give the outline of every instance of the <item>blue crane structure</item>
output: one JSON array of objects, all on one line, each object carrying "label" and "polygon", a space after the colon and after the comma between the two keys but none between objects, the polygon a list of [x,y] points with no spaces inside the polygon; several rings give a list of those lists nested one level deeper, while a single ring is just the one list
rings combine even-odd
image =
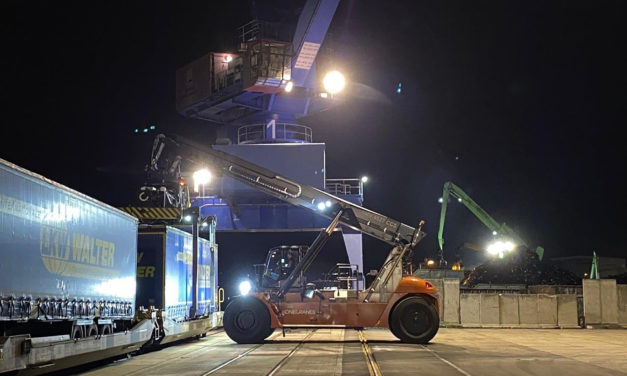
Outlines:
[{"label": "blue crane structure", "polygon": [[[307,0],[300,12],[297,24],[292,28],[257,18],[238,29],[238,50],[227,52],[211,52],[176,70],[176,109],[184,117],[208,121],[216,126],[216,139],[214,149],[255,163],[289,178],[330,193],[358,205],[363,204],[363,184],[360,179],[326,179],[325,144],[313,141],[313,129],[298,123],[299,119],[332,107],[341,101],[341,96],[328,94],[320,87],[319,62],[324,40],[340,0]],[[329,220],[302,208],[292,206],[278,199],[270,197],[227,176],[214,178],[209,184],[199,187],[199,192],[191,195],[190,205],[199,207],[201,216],[214,215],[217,219],[217,231],[266,231],[270,232],[301,231],[318,231],[329,224]],[[362,234],[344,225],[342,233],[350,262],[363,271]]]}]

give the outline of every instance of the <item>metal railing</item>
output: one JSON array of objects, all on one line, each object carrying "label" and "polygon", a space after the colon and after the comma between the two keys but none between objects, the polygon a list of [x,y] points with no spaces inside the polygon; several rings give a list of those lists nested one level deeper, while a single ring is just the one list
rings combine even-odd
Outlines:
[{"label": "metal railing", "polygon": [[363,196],[363,183],[361,179],[357,178],[350,178],[348,179],[326,179],[325,184],[325,190],[329,193],[335,195],[356,195]]},{"label": "metal railing", "polygon": [[285,123],[276,123],[275,126],[274,137],[272,137],[272,129],[264,124],[258,124],[243,126],[238,129],[238,144],[271,143],[312,143],[312,132],[311,128],[302,125]]}]

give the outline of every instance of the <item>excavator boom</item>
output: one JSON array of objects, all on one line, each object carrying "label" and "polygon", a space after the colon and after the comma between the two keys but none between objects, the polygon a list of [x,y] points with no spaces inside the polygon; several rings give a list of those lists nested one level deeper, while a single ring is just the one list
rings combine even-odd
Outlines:
[{"label": "excavator boom", "polygon": [[[507,237],[517,244],[527,247],[526,243],[517,233],[504,223],[500,223],[495,220],[458,186],[451,182],[446,182],[444,185],[441,205],[441,211],[439,228],[438,233],[438,240],[440,251],[442,251],[444,242],[443,235],[447,206],[451,196],[459,201],[487,227],[496,234]],[[544,250],[542,247],[537,247],[536,252],[541,261]]]}]

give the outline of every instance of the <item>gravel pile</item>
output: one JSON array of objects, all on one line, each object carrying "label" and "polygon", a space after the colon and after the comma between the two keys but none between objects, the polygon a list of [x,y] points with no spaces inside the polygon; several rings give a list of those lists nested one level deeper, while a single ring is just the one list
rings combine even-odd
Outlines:
[{"label": "gravel pile", "polygon": [[463,282],[464,286],[472,287],[478,284],[513,284],[536,285],[576,285],[581,284],[581,279],[572,273],[548,262],[541,262],[538,258],[536,253],[524,248],[518,248],[516,251],[502,259],[495,259],[476,267]]}]

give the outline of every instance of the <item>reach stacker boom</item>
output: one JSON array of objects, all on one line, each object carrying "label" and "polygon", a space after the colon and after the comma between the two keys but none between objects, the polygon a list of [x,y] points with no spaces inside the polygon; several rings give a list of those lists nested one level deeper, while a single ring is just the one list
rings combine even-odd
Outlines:
[{"label": "reach stacker boom", "polygon": [[[275,264],[267,261],[262,272],[264,280],[271,283],[261,285],[248,294],[236,297],[226,308],[223,321],[225,330],[231,339],[239,343],[260,343],[277,328],[309,327],[316,328],[348,328],[381,327],[389,328],[401,341],[412,343],[426,343],[434,337],[439,327],[439,297],[436,288],[429,282],[409,274],[403,267],[416,245],[426,235],[422,230],[423,221],[415,228],[310,186],[301,184],[248,161],[180,137],[174,138],[158,135],[154,144],[154,149],[161,150],[168,144],[174,145],[181,158],[199,168],[209,168],[215,174],[222,174],[289,203],[311,210],[330,219],[330,224],[324,229],[290,269],[289,273],[275,271],[284,263]],[[304,274],[339,224],[379,239],[393,246],[378,274],[368,288],[362,291],[355,289],[319,289],[315,284],[306,282]]]}]

